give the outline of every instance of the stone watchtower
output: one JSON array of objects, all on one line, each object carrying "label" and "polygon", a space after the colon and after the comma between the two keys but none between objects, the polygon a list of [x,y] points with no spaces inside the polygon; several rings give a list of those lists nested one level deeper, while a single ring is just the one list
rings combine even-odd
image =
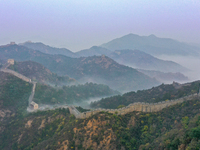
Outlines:
[{"label": "stone watchtower", "polygon": [[38,108],[38,104],[32,101],[30,104],[30,108],[34,110],[37,110]]},{"label": "stone watchtower", "polygon": [[10,42],[10,45],[15,45],[17,43],[13,42]]},{"label": "stone watchtower", "polygon": [[8,59],[7,62],[8,64],[13,65],[14,65],[14,59]]}]

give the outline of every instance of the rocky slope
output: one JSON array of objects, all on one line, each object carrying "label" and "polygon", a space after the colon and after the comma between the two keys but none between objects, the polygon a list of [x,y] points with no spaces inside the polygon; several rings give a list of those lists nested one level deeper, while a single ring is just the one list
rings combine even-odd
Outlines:
[{"label": "rocky slope", "polygon": [[88,49],[86,49],[76,52],[76,53],[79,57],[83,57],[94,56],[99,56],[104,55],[108,56],[111,52],[111,51],[105,48],[103,48],[98,46],[94,46]]}]

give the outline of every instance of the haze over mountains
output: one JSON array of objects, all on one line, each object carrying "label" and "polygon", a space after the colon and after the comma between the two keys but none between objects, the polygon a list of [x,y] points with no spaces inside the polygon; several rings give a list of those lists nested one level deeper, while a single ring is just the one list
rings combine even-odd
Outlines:
[{"label": "haze over mountains", "polygon": [[65,85],[76,84],[76,80],[68,77],[69,76],[59,76],[55,73],[53,73],[48,69],[42,65],[36,62],[30,61],[25,61],[21,62],[15,62],[15,64],[10,66],[9,65],[9,69],[11,69],[29,78],[38,82],[45,83],[45,84],[60,85]]},{"label": "haze over mountains", "polygon": [[152,56],[144,52],[137,50],[133,50],[125,49],[123,50],[117,50],[109,54],[109,57],[113,59],[118,62],[118,63],[127,65],[132,67],[135,68],[150,70],[155,70],[165,72],[184,72],[188,70],[184,67],[174,62],[170,61],[165,61]]},{"label": "haze over mountains", "polygon": [[110,51],[129,49],[132,50],[139,50],[145,52],[154,56],[159,55],[175,55],[182,56],[193,55],[191,56],[199,55],[200,47],[200,46],[198,46],[181,42],[168,38],[161,38],[157,37],[153,34],[148,36],[141,36],[134,34],[130,33],[130,34],[114,39],[110,41],[99,46],[94,46],[88,49],[81,50],[78,52],[73,52],[65,48],[56,48],[45,45],[44,44],[40,42],[34,43],[29,41],[24,43],[19,44],[35,50],[38,50],[45,53],[52,54],[61,54],[72,57],[79,57],[84,56],[84,57],[88,56],[99,55],[103,54],[106,55],[110,53]]},{"label": "haze over mountains", "polygon": [[[14,65],[10,65],[8,69],[14,70],[28,77],[37,82],[33,99],[40,107],[37,113],[27,113],[28,99],[32,92],[31,87],[31,82],[26,82],[8,73],[0,72],[0,90],[3,92],[0,95],[0,117],[1,121],[0,128],[0,149],[49,149],[67,148],[86,149],[152,149],[159,148],[164,149],[166,146],[159,144],[172,140],[170,147],[176,149],[187,142],[188,148],[198,143],[192,143],[196,138],[197,126],[199,126],[199,107],[200,105],[197,94],[199,90],[199,81],[183,84],[176,83],[164,85],[160,82],[171,83],[173,80],[182,82],[190,80],[183,73],[188,72],[190,68],[186,68],[177,63],[156,58],[154,54],[149,54],[141,49],[134,49],[108,50],[107,48],[96,46],[74,53],[69,50],[56,48],[45,45],[42,43],[27,43],[18,45],[13,43],[6,45],[0,47],[0,66],[2,66],[7,60],[11,58],[15,60]],[[41,106],[46,105],[54,106],[59,105],[63,106],[64,104],[71,105],[78,105],[77,109],[81,112],[89,111],[83,108],[99,108],[116,109],[115,113],[101,112],[94,115],[90,110],[91,115],[86,119],[79,119],[72,115],[68,109],[55,109],[47,111],[43,111]],[[189,95],[196,95],[195,99],[169,107],[167,104],[165,109],[151,113],[167,101],[173,104],[173,99],[185,99]],[[139,104],[133,106],[141,109],[141,111],[132,110],[126,106],[135,102],[154,103],[150,109],[147,114],[147,107]],[[179,55],[189,56],[193,58],[195,51],[185,51]],[[131,110],[126,115],[122,115],[117,108]],[[179,131],[182,134],[180,140],[178,135]],[[168,54],[166,47],[164,54]],[[94,97],[95,101],[89,104]],[[56,84],[61,86],[51,86]],[[185,141],[183,137],[188,137]],[[177,137],[175,139],[169,136]],[[164,51],[163,47],[160,51]],[[178,49],[175,53],[179,53]]]},{"label": "haze over mountains", "polygon": [[[161,78],[168,77],[170,83],[172,80],[181,81],[177,78],[187,79],[187,77],[183,75],[191,70],[179,64],[172,61],[169,61],[156,58],[155,56],[167,55],[180,56],[187,56],[194,57],[199,55],[200,48],[196,46],[191,46],[190,44],[182,43],[172,39],[164,38],[159,38],[154,35],[146,36],[141,36],[133,34],[129,34],[122,37],[113,40],[100,46],[94,46],[88,49],[85,49],[78,52],[73,52],[65,48],[59,48],[51,47],[40,42],[34,43],[29,41],[24,43],[18,44],[25,47],[20,47],[20,50],[24,49],[25,51],[15,55],[14,56],[10,55],[7,58],[13,57],[18,61],[32,60],[40,63],[52,71],[59,75],[63,76],[67,75],[71,77],[81,81],[81,83],[85,79],[92,81],[96,81],[101,78],[100,82],[106,82],[105,77],[110,75],[103,76],[103,81],[101,76],[94,73],[88,66],[92,67],[90,63],[93,63],[95,64],[92,70],[95,70],[95,65],[99,66],[92,60],[88,63],[84,62],[82,57],[99,56],[103,55],[107,56],[106,59],[111,58],[120,64],[143,70],[149,77],[158,77],[160,82],[166,82]],[[98,60],[98,57],[94,58]],[[13,45],[8,45],[11,47]],[[147,71],[152,71],[150,73]],[[152,73],[154,71],[154,76]],[[86,68],[86,64],[88,65]]]},{"label": "haze over mountains", "polygon": [[[200,103],[198,98],[168,107],[158,112],[146,112],[136,111],[130,112],[125,115],[117,114],[118,110],[113,114],[106,112],[102,112],[92,115],[86,119],[76,119],[69,111],[69,109],[56,109],[45,111],[38,111],[34,113],[27,113],[26,110],[28,97],[31,92],[31,84],[21,80],[16,77],[9,74],[0,72],[0,90],[3,92],[0,95],[0,117],[1,121],[0,128],[0,147],[2,150],[19,149],[62,149],[67,147],[81,149],[112,149],[138,149],[142,148],[147,149],[164,149],[167,141],[172,143],[167,143],[169,148],[176,149],[182,145],[185,147],[192,147],[193,150],[200,145],[196,142],[199,138],[200,117],[199,112]],[[181,85],[177,83],[166,85],[163,84],[157,87],[142,91],[125,93],[124,95],[113,96],[92,104],[93,107],[116,108],[120,106],[122,107],[133,102],[161,102],[185,96],[189,94],[197,93],[199,89],[199,81]],[[77,89],[76,93],[69,91],[70,88],[63,87],[65,88],[58,90],[43,86],[38,86],[36,90],[38,102],[57,103],[57,99],[56,98],[62,96],[62,100],[70,95],[71,96],[85,96],[85,87],[83,86],[83,90],[78,90],[81,86],[77,87],[72,87],[72,91]],[[107,86],[106,91],[96,88],[96,94],[103,92],[114,93]],[[93,85],[87,84],[86,86],[93,90]],[[89,111],[82,108],[78,107],[81,112]],[[76,95],[77,91],[80,95]],[[55,97],[55,92],[58,96]],[[146,142],[150,143],[144,145]]]},{"label": "haze over mountains", "polygon": [[113,60],[105,56],[98,56],[75,58],[71,58],[66,56],[60,55],[52,55],[41,53],[41,52],[29,49],[23,46],[15,45],[9,45],[5,46],[0,46],[0,59],[6,60],[7,59],[12,58],[18,61],[24,61],[31,60],[40,63],[53,72],[63,76],[67,75],[72,78],[74,78],[82,83],[89,82],[87,81],[92,81],[96,83],[108,84],[111,88],[116,89],[122,91],[128,91],[133,90],[142,89],[154,86],[159,84],[159,82],[141,73],[134,69],[117,63]]},{"label": "haze over mountains", "polygon": [[143,0],[54,0],[0,0],[0,137],[0,150],[200,150],[200,44],[200,0],[155,0],[151,1]]},{"label": "haze over mountains", "polygon": [[[129,34],[122,37],[114,39],[111,41],[100,46],[92,46],[91,48],[82,50],[77,52],[73,52],[67,49],[59,49],[45,45],[41,43],[37,43],[27,42],[21,44],[23,46],[49,54],[63,54],[63,55],[75,58],[93,56],[98,56],[105,55],[111,58],[121,64],[129,66],[135,68],[144,70],[157,72],[156,77],[160,76],[160,81],[164,77],[168,77],[169,81],[163,80],[161,81],[167,83],[174,81],[181,81],[177,78],[182,76],[181,82],[184,77],[184,73],[190,78],[194,78],[194,70],[189,68],[184,68],[185,64],[182,66],[176,62],[176,59],[173,59],[173,61],[167,61],[171,60],[171,56],[176,57],[184,57],[194,57],[196,60],[199,56],[200,48],[197,46],[180,42],[172,39],[166,38],[159,38],[154,35],[146,36],[141,36],[133,34]],[[166,55],[168,59],[165,60]],[[148,75],[153,75],[151,74],[148,73]],[[187,78],[185,75],[185,79]]]},{"label": "haze over mountains", "polygon": [[154,78],[159,81],[163,83],[172,83],[172,81],[175,81],[181,83],[188,82],[190,79],[186,76],[183,74],[179,72],[173,73],[172,72],[164,73],[159,71],[149,70],[136,69],[140,72],[145,73],[143,74],[150,76],[148,77]]},{"label": "haze over mountains", "polygon": [[[155,55],[176,55],[183,56],[190,55],[195,56],[199,55],[198,51],[200,51],[200,48],[176,41],[176,40],[164,38],[159,38],[153,35],[147,36],[141,36],[133,34],[129,34],[119,38],[115,39],[111,41],[100,46],[94,46],[88,49],[85,49],[75,53],[63,48],[63,49],[54,48],[43,44],[41,43],[37,43],[27,42],[20,44],[22,45],[35,50],[38,50],[45,53],[50,54],[62,54],[71,57],[85,57],[92,56],[97,55],[95,56],[105,55],[125,65],[129,65],[141,69],[155,70],[160,71],[170,72],[170,71],[174,72],[174,70],[179,71],[186,71],[181,66],[177,67],[177,64],[172,64],[174,63],[169,64],[169,62],[162,62],[155,58],[152,60],[154,56]],[[128,50],[134,50],[143,51],[144,53],[140,52],[142,53],[137,52],[135,57],[133,58],[132,59],[130,55],[128,59],[129,52],[128,54]],[[118,55],[120,50],[124,51],[123,55],[116,56],[112,51],[116,51],[117,50]],[[144,61],[149,62],[153,63],[152,64],[148,63],[144,63]],[[125,51],[126,49],[127,56],[125,58]],[[150,57],[150,54],[154,55]],[[145,54],[146,52],[146,56],[144,56]],[[162,68],[166,68],[165,70]],[[171,66],[173,65],[174,67]]]},{"label": "haze over mountains", "polygon": [[141,36],[134,34],[129,34],[119,38],[115,39],[107,43],[102,44],[101,47],[103,47],[113,51],[115,50],[132,49],[132,50],[137,49],[145,52],[149,54],[156,55],[180,55],[184,56],[189,55],[196,56],[194,55],[199,55],[199,52],[200,48],[193,46],[190,45],[185,43],[179,42],[175,40],[167,38],[159,38],[154,35],[146,36]]},{"label": "haze over mountains", "polygon": [[111,51],[105,48],[97,46],[94,46],[88,49],[86,49],[76,52],[76,54],[80,57],[85,57],[97,55],[96,56],[104,55],[109,56],[109,55],[111,52]]},{"label": "haze over mountains", "polygon": [[59,54],[71,57],[76,57],[76,54],[75,54],[69,50],[65,48],[59,48],[51,47],[40,42],[33,43],[30,41],[28,41],[24,43],[20,43],[19,45],[22,45],[26,47],[31,49],[40,51],[47,54]]}]

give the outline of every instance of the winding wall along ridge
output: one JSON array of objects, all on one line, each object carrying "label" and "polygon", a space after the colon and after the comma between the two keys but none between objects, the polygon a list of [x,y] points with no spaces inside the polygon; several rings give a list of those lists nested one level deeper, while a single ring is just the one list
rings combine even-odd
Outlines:
[{"label": "winding wall along ridge", "polygon": [[24,81],[28,82],[33,84],[33,86],[31,94],[29,97],[29,104],[30,104],[34,97],[36,85],[36,82],[31,81],[31,79],[21,74],[9,69],[6,68],[10,66],[8,65],[7,64],[5,68],[1,68],[0,71],[11,74],[23,80]]},{"label": "winding wall along ridge", "polygon": [[[156,112],[160,111],[165,108],[182,102],[192,100],[199,97],[199,94],[196,93],[194,94],[177,99],[173,100],[171,100],[155,103],[150,103],[138,102],[130,104],[128,106],[118,109],[97,109],[90,111],[77,114],[74,113],[75,117],[77,118],[84,119],[89,117],[97,113],[104,111],[110,113],[117,113],[119,115],[124,115],[131,112],[135,111],[146,112]],[[71,111],[70,112],[71,114]],[[72,113],[73,115],[73,112]]]},{"label": "winding wall along ridge", "polygon": [[[183,97],[178,99],[166,101],[155,103],[150,103],[138,102],[130,104],[128,106],[118,109],[101,109],[101,108],[86,112],[81,113],[73,106],[69,106],[70,113],[74,115],[76,118],[83,119],[88,118],[93,115],[103,111],[110,113],[116,113],[119,115],[124,115],[131,112],[135,111],[146,112],[156,112],[160,111],[165,108],[182,102],[192,100],[199,97],[199,94],[195,93],[188,96]],[[28,78],[23,75],[16,72],[7,68],[10,65],[7,65],[6,68],[5,68],[0,69],[0,71],[1,71],[12,74],[13,75],[25,81],[33,84],[33,86],[31,94],[29,98],[29,105],[33,99],[35,93],[36,83],[37,82],[32,82],[31,79]]]}]

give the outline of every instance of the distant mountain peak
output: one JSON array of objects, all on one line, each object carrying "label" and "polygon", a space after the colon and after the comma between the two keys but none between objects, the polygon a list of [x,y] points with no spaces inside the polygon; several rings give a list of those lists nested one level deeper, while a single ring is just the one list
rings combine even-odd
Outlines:
[{"label": "distant mountain peak", "polygon": [[33,42],[29,40],[23,43],[18,44],[21,45],[27,43],[33,43]]},{"label": "distant mountain peak", "polygon": [[46,45],[40,42],[35,42],[27,41],[23,43],[18,44],[24,46],[31,49],[40,51],[41,52],[48,54],[59,54],[64,55],[70,57],[77,57],[75,53],[74,53],[68,49],[64,48],[60,48],[52,47],[48,45]]},{"label": "distant mountain peak", "polygon": [[93,46],[89,49],[93,49],[100,48],[99,46]]},{"label": "distant mountain peak", "polygon": [[108,55],[110,52],[111,51],[103,47],[97,46],[92,46],[91,48],[82,50],[75,53],[79,56],[82,57],[94,56],[97,55],[95,56]]},{"label": "distant mountain peak", "polygon": [[133,50],[128,49],[125,49],[121,50],[117,50],[111,53],[108,56],[118,62],[118,63],[130,66],[134,68],[146,69],[147,70],[155,70],[165,72],[178,72],[176,71],[184,72],[188,70],[188,69],[174,62],[170,61],[164,61],[153,56],[149,54],[144,52],[137,49]]},{"label": "distant mountain peak", "polygon": [[112,51],[118,50],[131,49],[138,49],[142,51],[155,56],[162,55],[172,55],[189,56],[187,55],[195,56],[199,56],[199,54],[200,48],[193,46],[168,38],[162,38],[158,37],[153,34],[152,34],[148,36],[142,36],[131,33],[126,35],[112,40],[108,42],[101,45],[100,46]]},{"label": "distant mountain peak", "polygon": [[152,34],[147,37],[149,37],[158,38],[153,34]]}]

